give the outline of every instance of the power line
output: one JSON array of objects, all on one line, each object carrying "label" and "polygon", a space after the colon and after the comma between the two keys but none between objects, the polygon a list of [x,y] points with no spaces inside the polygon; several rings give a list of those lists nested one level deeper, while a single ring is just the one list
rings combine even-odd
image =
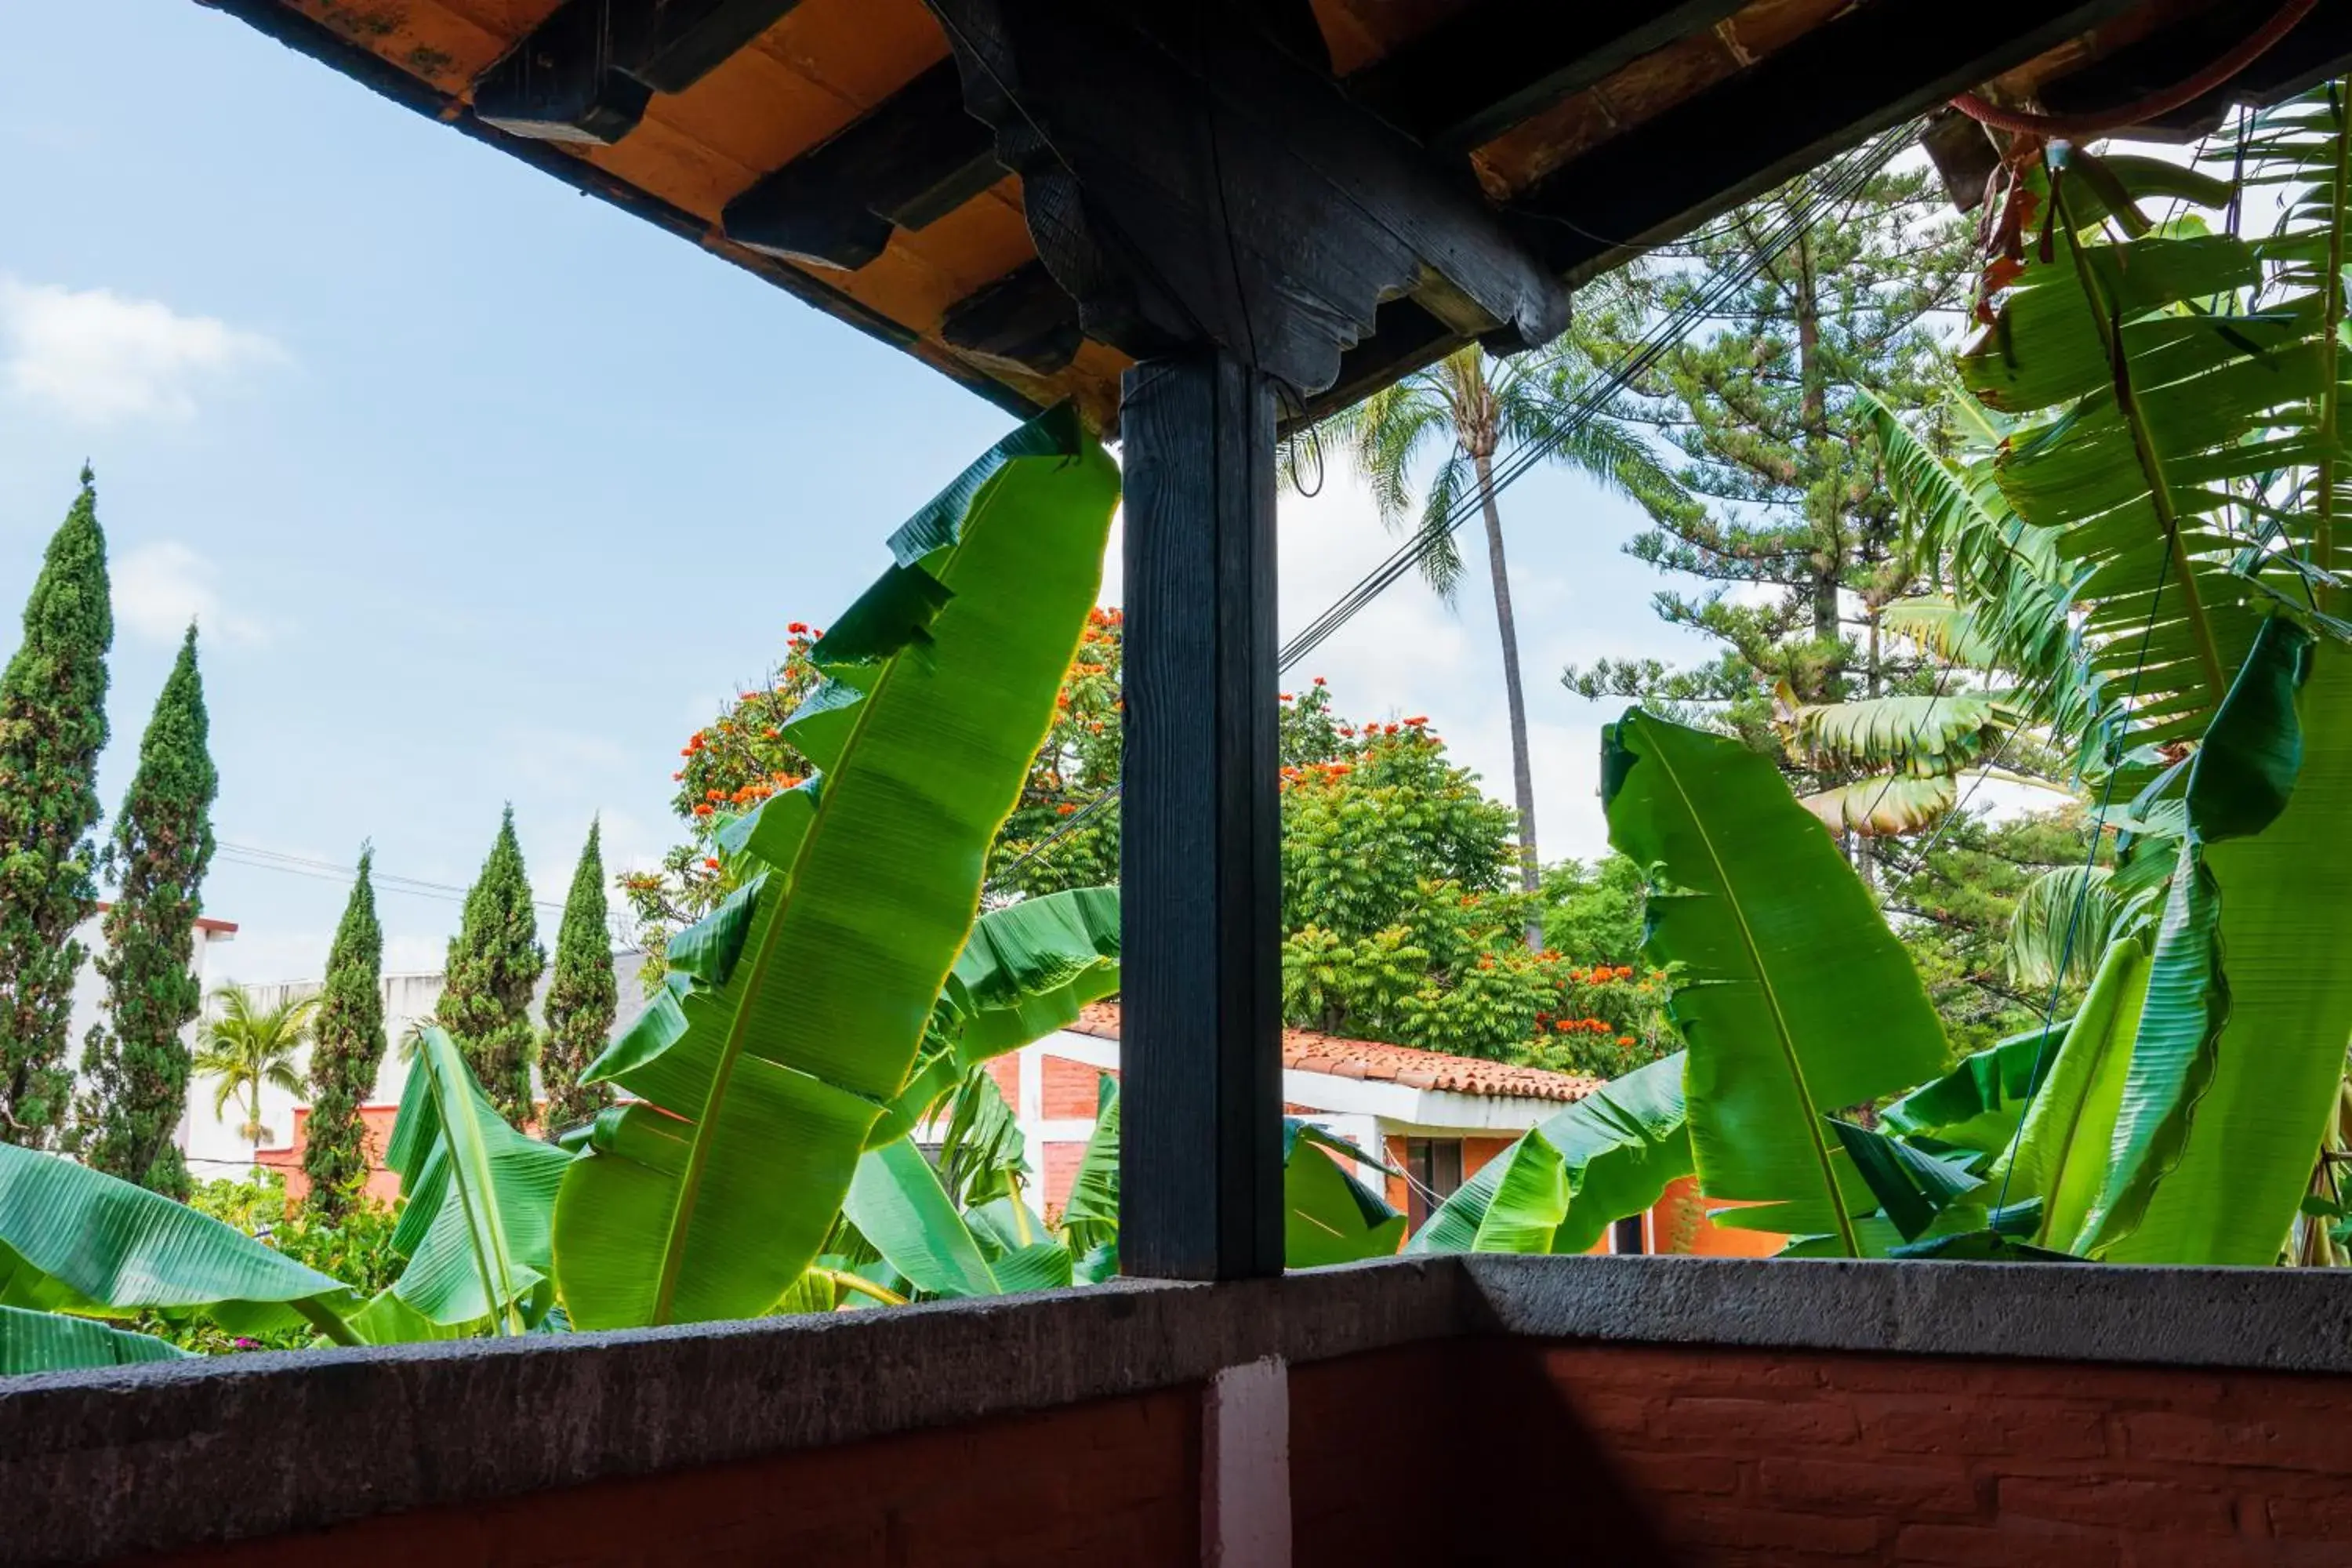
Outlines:
[{"label": "power line", "polygon": [[[215,847],[221,861],[247,868],[272,871],[350,886],[357,880],[354,867],[260,847],[243,845],[222,840]],[[371,883],[379,890],[462,903],[470,889],[464,887],[404,877],[371,868]],[[564,907],[561,902],[533,899],[536,908],[561,912]]]},{"label": "power line", "polygon": [[[1496,495],[1546,459],[1606,408],[1612,399],[1723,307],[1832,207],[1853,198],[1916,136],[1916,121],[1886,131],[1849,155],[1757,243],[1741,263],[1664,319],[1543,436],[1527,441],[1506,458],[1488,493]],[[1449,538],[1479,514],[1482,498],[1467,495],[1438,524],[1420,530],[1281,647],[1278,669],[1289,673],[1433,551],[1441,538]],[[1116,782],[998,873],[992,881],[1001,891],[1004,879],[1048,850],[1118,797],[1122,785]]]}]

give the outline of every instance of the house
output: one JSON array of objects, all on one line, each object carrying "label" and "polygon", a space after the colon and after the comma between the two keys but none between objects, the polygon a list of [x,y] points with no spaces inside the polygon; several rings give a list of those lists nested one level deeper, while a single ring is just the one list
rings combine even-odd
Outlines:
[{"label": "house", "polygon": [[[1385,1162],[1357,1166],[1356,1173],[1420,1227],[1429,1213],[1528,1131],[1602,1086],[1601,1079],[1292,1027],[1282,1032],[1282,1089],[1285,1114],[1307,1121]],[[1094,1121],[1100,1079],[1118,1077],[1121,1009],[1116,1001],[1089,1005],[1073,1025],[992,1062],[988,1069],[1017,1119],[1038,1184],[1033,1196],[1049,1216],[1065,1205]],[[1777,1247],[1779,1238],[1708,1224],[1692,1182],[1675,1183],[1657,1206],[1640,1220],[1638,1247],[1629,1228],[1616,1249],[1704,1256],[1762,1256]]]},{"label": "house", "polygon": [[[100,902],[92,915],[74,931],[88,956],[76,976],[72,995],[68,1037],[78,1066],[82,1044],[105,1017],[106,987],[95,960],[107,950],[101,922],[110,904]],[[239,929],[235,921],[200,915],[194,921],[190,971],[201,987],[205,987],[214,948],[234,940]],[[208,1089],[200,1097],[192,1085],[188,1104],[173,1140],[185,1152],[200,1121],[213,1121]],[[192,1022],[181,1035],[193,1049],[199,1025]],[[203,1164],[192,1164],[196,1179],[223,1173]],[[235,1112],[226,1121],[234,1137]]]}]

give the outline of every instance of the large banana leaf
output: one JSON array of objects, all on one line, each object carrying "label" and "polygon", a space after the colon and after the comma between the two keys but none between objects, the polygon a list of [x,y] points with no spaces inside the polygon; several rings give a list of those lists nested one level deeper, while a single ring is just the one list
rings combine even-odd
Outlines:
[{"label": "large banana leaf", "polygon": [[1478,1251],[1581,1254],[1596,1244],[1612,1222],[1653,1208],[1671,1183],[1692,1173],[1690,1144],[1685,1119],[1683,1053],[1675,1053],[1607,1084],[1547,1119],[1471,1177],[1431,1215],[1407,1249],[1415,1252]]},{"label": "large banana leaf", "polygon": [[1003,1289],[967,1223],[949,1197],[931,1164],[912,1142],[903,1139],[868,1152],[860,1160],[843,1207],[843,1215],[891,1267],[920,1292],[940,1298],[996,1295]]},{"label": "large banana leaf", "polygon": [[[394,1243],[410,1260],[390,1293],[419,1318],[441,1330],[493,1319],[503,1330],[519,1331],[545,1311],[544,1295],[531,1310],[531,1299],[551,1274],[551,1223],[558,1191],[572,1156],[562,1149],[525,1136],[505,1122],[477,1083],[446,1030],[431,1026],[421,1032],[385,1159],[401,1174],[406,1204]],[[402,1320],[387,1310],[369,1319],[380,1333]]]},{"label": "large banana leaf", "polygon": [[115,1367],[149,1362],[187,1359],[188,1353],[152,1335],[117,1330],[84,1319],[0,1305],[0,1376]]},{"label": "large banana leaf", "polygon": [[1897,695],[1796,708],[1787,723],[1791,744],[1821,771],[1863,768],[1899,770],[1922,777],[1940,776],[1979,763],[1996,747],[2008,724],[1997,700],[1978,692],[1937,695]]},{"label": "large banana leaf", "polygon": [[1887,1127],[1906,1137],[1923,1137],[1989,1155],[2004,1152],[2012,1141],[2042,1076],[2047,1073],[2067,1026],[2062,1022],[2046,1030],[2038,1027],[2013,1036],[1965,1058],[1943,1077],[1911,1090],[1882,1108],[1878,1118]]},{"label": "large banana leaf", "polygon": [[585,1153],[565,1174],[554,1220],[557,1279],[572,1322],[588,1329],[756,1315],[774,1305],[818,1254],[877,1121],[906,1085],[940,995],[976,916],[986,851],[1052,719],[1055,697],[1095,599],[1118,479],[1110,461],[1066,408],[1030,423],[1000,444],[892,537],[893,566],[819,641],[810,656],[827,675],[786,731],[822,775],[770,799],[736,826],[727,847],[755,873],[729,904],[672,942],[673,984],[590,1074],[643,1098],[598,1121]]},{"label": "large banana leaf", "polygon": [[359,1304],[351,1288],[184,1205],[59,1157],[0,1143],[0,1305],[99,1316],[130,1316],[142,1310],[211,1320],[231,1333],[257,1334],[309,1324],[343,1343],[356,1340],[341,1318]]},{"label": "large banana leaf", "polygon": [[2193,763],[2188,790],[2189,832],[2162,922],[2102,1194],[2084,1225],[2081,1249],[2116,1261],[2263,1265],[2276,1259],[2315,1162],[2352,1035],[2352,652],[2279,618],[2268,622]]},{"label": "large banana leaf", "polygon": [[1342,1160],[1375,1163],[1370,1154],[1300,1120],[1286,1118],[1284,1150],[1286,1267],[1303,1268],[1358,1261],[1395,1253],[1404,1237],[1407,1219],[1341,1164]]},{"label": "large banana leaf", "polygon": [[[2205,730],[2263,620],[2267,593],[2259,574],[2234,570],[2249,542],[2240,492],[2323,445],[2294,432],[2310,422],[2332,380],[2334,323],[2322,330],[2315,308],[2244,309],[2263,274],[2256,248],[2232,236],[2172,231],[2116,244],[2075,242],[2078,216],[2062,185],[2049,260],[2029,266],[1983,340],[1962,359],[1963,380],[1987,402],[2009,413],[2042,415],[2042,423],[2011,435],[1996,463],[2002,489],[2020,518],[2054,529],[2059,555],[2087,569],[2080,586],[2095,670],[2131,677],[2133,738],[2142,748],[2191,739]],[[2290,520],[2288,547],[2307,547]]]},{"label": "large banana leaf", "polygon": [[1084,1005],[1118,992],[1119,980],[1119,892],[1116,887],[1068,889],[990,911],[978,920],[950,973],[947,996],[961,1019],[956,1053],[965,1067],[1019,1047],[1076,1021]]},{"label": "large banana leaf", "polygon": [[1828,1129],[1829,1114],[1920,1082],[1943,1070],[1948,1052],[1940,1026],[1908,958],[1832,841],[1794,799],[1772,763],[1732,738],[1702,732],[1633,710],[1604,734],[1603,795],[1612,845],[1646,868],[1652,882],[1645,954],[1675,975],[1670,1009],[1687,1047],[1685,1089],[1696,1167],[1709,1198],[1773,1204],[1741,1215],[1749,1227],[1833,1236],[1849,1256],[1863,1250],[1852,1217],[1875,1205]]},{"label": "large banana leaf", "polygon": [[1798,803],[1832,833],[1853,832],[1868,837],[1913,833],[1932,824],[1952,809],[1958,800],[1958,785],[1953,776],[1918,777],[1892,775],[1864,778],[1801,797]]},{"label": "large banana leaf", "polygon": [[2016,1139],[2014,1153],[1993,1172],[2000,1191],[2017,1203],[2038,1197],[2042,1205],[2032,1240],[2035,1245],[2070,1251],[2105,1177],[2107,1158],[2149,978],[2148,953],[2139,938],[2125,937],[2108,946],[2080,1008],[2057,1048]]},{"label": "large banana leaf", "polygon": [[1060,1220],[1072,1249],[1083,1255],[1097,1248],[1116,1246],[1118,1233],[1120,1108],[1118,1079],[1106,1074],[1098,1079],[1096,1122],[1081,1158]]}]

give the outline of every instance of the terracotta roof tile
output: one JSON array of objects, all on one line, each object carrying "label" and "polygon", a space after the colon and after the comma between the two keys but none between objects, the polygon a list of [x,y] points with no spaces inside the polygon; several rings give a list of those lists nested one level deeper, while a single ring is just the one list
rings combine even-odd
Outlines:
[{"label": "terracotta roof tile", "polygon": [[[1445,1054],[1385,1043],[1349,1039],[1309,1030],[1286,1029],[1282,1052],[1286,1068],[1355,1079],[1391,1081],[1413,1089],[1504,1098],[1575,1101],[1601,1086],[1601,1080],[1543,1069]],[[1119,1037],[1119,1006],[1115,1001],[1087,1005],[1072,1031],[1114,1041]]]}]

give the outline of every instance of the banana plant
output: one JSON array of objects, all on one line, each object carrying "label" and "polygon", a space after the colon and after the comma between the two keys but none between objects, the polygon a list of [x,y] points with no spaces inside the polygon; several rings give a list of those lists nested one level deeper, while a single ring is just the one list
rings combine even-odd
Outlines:
[{"label": "banana plant", "polygon": [[2080,1249],[2112,1260],[2257,1264],[2276,1261],[2299,1207],[2336,1099],[2352,1028],[2352,838],[2343,829],[2352,816],[2352,648],[2326,642],[2282,616],[2270,617],[2187,773],[2188,831],[2159,929],[2102,1189],[2083,1224]]},{"label": "banana plant", "polygon": [[1593,1247],[1612,1222],[1653,1208],[1670,1184],[1693,1170],[1684,1095],[1685,1057],[1676,1052],[1593,1090],[1530,1131],[1474,1174],[1432,1215],[1407,1248],[1413,1252],[1492,1251],[1527,1253],[1582,1253]]},{"label": "banana plant", "polygon": [[363,1331],[383,1339],[418,1337],[487,1322],[498,1332],[519,1333],[540,1323],[552,1304],[551,1224],[555,1200],[572,1154],[515,1131],[498,1114],[444,1029],[431,1025],[421,1031],[386,1154],[387,1163],[400,1174],[404,1205],[392,1243],[408,1264],[386,1293],[399,1305],[383,1304],[359,1321]]},{"label": "banana plant", "polygon": [[826,679],[787,724],[791,740],[821,771],[730,826],[725,843],[745,881],[725,904],[672,942],[669,987],[588,1073],[639,1098],[598,1119],[561,1186],[553,1222],[555,1278],[572,1322],[587,1329],[754,1316],[774,1308],[819,1255],[877,1129],[916,1068],[940,994],[973,926],[989,840],[1014,802],[1095,598],[1118,482],[1111,462],[1066,407],[1024,426],[987,454],[892,537],[893,564],[811,650]]},{"label": "banana plant", "polygon": [[1675,975],[1669,1011],[1688,1048],[1684,1083],[1694,1163],[1707,1197],[1762,1205],[1717,1220],[1748,1228],[1828,1237],[1828,1247],[1849,1257],[1866,1251],[1854,1218],[1875,1204],[1829,1121],[1833,1113],[1917,1084],[1942,1071],[1948,1053],[1939,1023],[1908,958],[1831,837],[1797,801],[1771,763],[1734,739],[1675,724],[1634,710],[1603,733],[1602,791],[1612,843],[1650,873],[1648,959]]},{"label": "banana plant", "polygon": [[[351,1288],[186,1206],[56,1155],[0,1143],[0,1308],[95,1319],[127,1318],[150,1310],[172,1320],[206,1320],[231,1334],[257,1335],[308,1325],[340,1343],[360,1342],[344,1319],[362,1304]],[[12,1356],[104,1357],[98,1362],[63,1360],[37,1368],[119,1363],[126,1354],[120,1344],[60,1326],[38,1330],[16,1321]]]},{"label": "banana plant", "polygon": [[0,1376],[106,1368],[191,1358],[191,1354],[152,1335],[114,1329],[85,1318],[0,1305]]}]

